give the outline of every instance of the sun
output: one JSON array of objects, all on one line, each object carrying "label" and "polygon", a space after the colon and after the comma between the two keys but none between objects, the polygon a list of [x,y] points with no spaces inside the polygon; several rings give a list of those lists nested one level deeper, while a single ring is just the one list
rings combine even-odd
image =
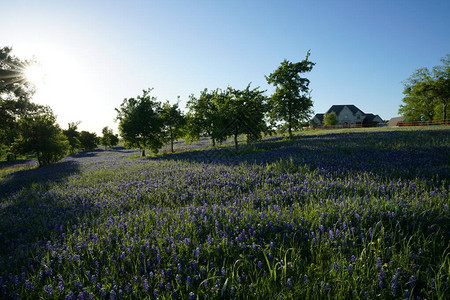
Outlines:
[{"label": "sun", "polygon": [[29,83],[30,83],[36,87],[39,87],[43,85],[46,81],[47,74],[44,68],[41,64],[37,63],[31,63],[24,67],[23,74],[25,80]]}]

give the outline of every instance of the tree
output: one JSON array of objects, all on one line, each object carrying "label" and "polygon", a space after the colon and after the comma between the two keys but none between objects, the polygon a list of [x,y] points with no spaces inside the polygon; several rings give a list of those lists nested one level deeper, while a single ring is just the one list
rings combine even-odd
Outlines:
[{"label": "tree", "polygon": [[292,130],[298,128],[302,121],[307,120],[312,112],[312,101],[310,95],[309,85],[310,81],[306,78],[300,76],[301,73],[310,72],[315,64],[309,60],[310,51],[308,51],[305,59],[301,62],[293,63],[287,60],[283,61],[278,69],[266,77],[267,82],[275,86],[276,90],[269,100],[269,107],[271,107],[270,116],[273,122],[280,121],[285,122],[288,128],[289,135],[292,139]]},{"label": "tree", "polygon": [[238,90],[230,87],[220,95],[222,96],[217,98],[216,97],[215,102],[218,108],[219,113],[222,117],[221,120],[225,121],[221,129],[219,139],[224,140],[229,136],[233,136],[236,150],[238,152],[238,136],[241,134],[246,134],[248,143],[262,139],[262,133],[267,131],[267,126],[265,121],[266,105],[266,98],[264,95],[264,91],[260,91],[259,88],[250,89],[250,84],[243,90]]},{"label": "tree", "polygon": [[208,136],[211,140],[212,146],[215,146],[220,130],[221,121],[217,106],[214,102],[220,95],[221,91],[217,90],[211,91],[204,89],[200,94],[198,99],[191,94],[190,99],[187,104],[189,111],[187,116],[186,137],[188,141],[198,140],[202,136]]},{"label": "tree", "polygon": [[13,48],[5,47],[0,49],[0,156],[5,152],[10,150],[11,146],[18,134],[18,125],[17,120],[25,115],[29,113],[35,112],[43,107],[32,103],[31,104],[30,100],[35,91],[33,86],[26,79],[23,73],[25,69],[31,62],[21,60],[11,54]]},{"label": "tree", "polygon": [[337,124],[338,123],[337,116],[335,112],[330,112],[332,113],[326,114],[324,115],[323,120],[323,124],[326,126],[333,126]]},{"label": "tree", "polygon": [[404,83],[404,96],[403,100],[404,104],[400,106],[399,111],[408,121],[421,120],[447,119],[448,111],[448,104],[450,97],[450,56],[448,53],[446,57],[441,59],[443,65],[434,67],[431,71],[427,68],[422,68],[415,71]]},{"label": "tree", "polygon": [[86,151],[96,149],[98,144],[99,144],[99,139],[95,133],[91,133],[86,131],[81,131],[79,139],[80,140],[81,148]]},{"label": "tree", "polygon": [[143,90],[143,94],[133,98],[124,99],[119,109],[116,108],[117,116],[116,120],[119,120],[119,130],[126,147],[135,147],[140,149],[143,157],[145,156],[145,148],[150,149],[153,153],[157,153],[164,144],[164,134],[163,129],[164,123],[161,116],[162,109],[160,103],[156,101],[156,98],[150,96],[152,89]]},{"label": "tree", "polygon": [[19,134],[14,143],[13,146],[16,151],[21,154],[33,153],[36,155],[39,165],[42,166],[54,163],[61,159],[68,153],[69,147],[69,142],[56,122],[56,118],[49,107],[45,107],[38,112],[34,114],[23,117],[18,122],[19,130]]},{"label": "tree", "polygon": [[9,47],[0,48],[0,95],[7,95],[16,99],[21,98],[29,98],[35,93],[34,86],[30,82],[29,83],[24,75],[25,68],[31,64],[35,62],[31,61],[23,61],[11,54],[13,48]]},{"label": "tree", "polygon": [[107,147],[112,147],[117,145],[119,140],[118,141],[118,137],[114,135],[113,130],[107,126],[102,129],[102,133],[103,135],[100,139],[100,143],[103,147],[104,145],[106,151]]},{"label": "tree", "polygon": [[118,135],[114,134],[111,134],[110,137],[110,146],[113,147],[117,146],[119,142],[119,139]]},{"label": "tree", "polygon": [[70,146],[69,151],[72,154],[76,153],[81,147],[81,143],[79,139],[81,134],[77,131],[78,125],[82,122],[80,121],[77,122],[74,122],[68,123],[68,128],[67,130],[63,130],[64,135],[67,137]]},{"label": "tree", "polygon": [[164,127],[165,136],[167,141],[170,141],[171,147],[171,151],[173,154],[174,150],[173,144],[175,140],[183,136],[184,132],[183,130],[186,123],[186,119],[182,113],[179,108],[179,96],[177,104],[171,105],[168,101],[162,106],[161,116]]}]

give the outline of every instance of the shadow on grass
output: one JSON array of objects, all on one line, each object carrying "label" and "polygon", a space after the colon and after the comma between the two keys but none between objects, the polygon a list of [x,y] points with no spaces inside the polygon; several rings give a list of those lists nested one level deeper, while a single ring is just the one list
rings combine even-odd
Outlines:
[{"label": "shadow on grass", "polygon": [[291,140],[275,138],[271,140],[248,145],[242,143],[237,153],[232,146],[211,148],[203,150],[188,151],[148,158],[152,160],[171,160],[186,161],[198,163],[213,163],[229,165],[238,165],[242,163],[249,163],[262,165],[279,164],[279,171],[286,172],[296,172],[300,169],[317,170],[322,173],[343,174],[355,174],[363,172],[367,172],[386,177],[411,179],[417,177],[427,179],[440,179],[449,180],[450,141],[450,131],[439,131],[419,132],[415,131],[335,134],[301,137]]},{"label": "shadow on grass", "polygon": [[[70,158],[56,164],[35,169],[14,172],[7,177],[0,180],[0,270],[12,270],[21,265],[31,263],[34,253],[46,245],[45,241],[58,239],[61,234],[66,231],[68,227],[84,219],[93,213],[94,208],[86,202],[76,200],[76,190],[74,190],[74,197],[68,197],[73,200],[67,200],[68,195],[61,195],[52,189],[58,183],[63,181],[67,177],[80,172],[79,162]],[[81,157],[96,155],[95,153],[84,153],[76,156]]]}]

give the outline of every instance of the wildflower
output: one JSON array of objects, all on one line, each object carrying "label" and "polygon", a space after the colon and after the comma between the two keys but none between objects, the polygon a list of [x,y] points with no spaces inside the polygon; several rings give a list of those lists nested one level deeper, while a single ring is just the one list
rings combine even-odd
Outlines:
[{"label": "wildflower", "polygon": [[289,288],[292,288],[293,282],[292,284],[292,280],[293,279],[289,278],[287,279],[287,283],[286,283]]},{"label": "wildflower", "polygon": [[53,294],[53,287],[50,283],[49,285],[44,286],[44,290],[46,293],[47,294],[50,296]]},{"label": "wildflower", "polygon": [[348,273],[351,277],[353,273],[353,265],[351,264],[349,264],[348,269]]},{"label": "wildflower", "polygon": [[75,296],[73,292],[69,291],[67,295],[66,295],[64,299],[67,300],[74,300],[75,298]]},{"label": "wildflower", "polygon": [[149,283],[147,279],[146,278],[143,282],[143,287],[145,292],[148,292],[149,287]]},{"label": "wildflower", "polygon": [[192,292],[190,292],[189,295],[189,300],[195,300],[196,298],[195,294]]}]

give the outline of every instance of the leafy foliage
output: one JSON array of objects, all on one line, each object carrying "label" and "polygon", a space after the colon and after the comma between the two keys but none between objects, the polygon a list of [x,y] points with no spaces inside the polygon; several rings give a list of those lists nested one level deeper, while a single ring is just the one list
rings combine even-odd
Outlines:
[{"label": "leafy foliage", "polygon": [[403,115],[408,121],[418,120],[423,121],[439,119],[447,119],[449,111],[448,104],[450,100],[450,53],[447,56],[441,59],[442,65],[436,66],[431,70],[424,68],[419,69],[410,76],[404,83],[404,92],[405,96],[403,99],[404,104],[400,106],[399,113]]},{"label": "leafy foliage", "polygon": [[19,134],[12,147],[20,154],[34,153],[36,155],[39,165],[42,166],[54,163],[66,156],[70,148],[70,144],[57,123],[56,122],[56,118],[49,107],[45,107],[34,114],[25,116],[18,121],[18,128]]},{"label": "leafy foliage", "polygon": [[325,114],[323,118],[323,122],[325,126],[332,126],[337,124],[338,123],[337,116],[335,112],[332,112],[328,114]]},{"label": "leafy foliage", "polygon": [[23,75],[23,71],[29,62],[23,61],[12,55],[12,48],[4,47],[0,49],[0,156],[12,150],[11,146],[14,140],[18,135],[18,125],[17,120],[25,115],[29,113],[35,112],[42,107],[38,105],[31,103],[30,100],[35,91],[32,85],[28,83]]},{"label": "leafy foliage", "polygon": [[99,139],[95,133],[91,133],[87,131],[81,131],[79,138],[81,147],[84,151],[96,149],[98,144],[100,143]]},{"label": "leafy foliage", "polygon": [[260,140],[262,136],[262,133],[267,132],[268,129],[265,120],[265,115],[267,108],[266,98],[263,93],[265,91],[260,91],[259,88],[250,89],[250,83],[245,90],[238,90],[230,87],[217,98],[215,102],[219,113],[222,117],[223,123],[221,124],[219,140],[224,140],[229,136],[233,136],[235,145],[236,152],[238,149],[238,135],[243,134],[247,135],[247,141],[248,143]]},{"label": "leafy foliage", "polygon": [[267,82],[275,86],[276,90],[269,100],[270,114],[272,121],[281,121],[285,122],[288,130],[289,136],[292,137],[292,130],[298,128],[302,121],[307,120],[312,112],[312,101],[310,96],[309,83],[309,79],[300,76],[301,73],[310,72],[315,64],[308,60],[310,54],[309,50],[305,59],[300,62],[294,63],[287,60],[283,61],[278,69],[266,77]]},{"label": "leafy foliage", "polygon": [[119,141],[118,137],[115,135],[114,134],[112,129],[107,126],[102,129],[102,133],[103,135],[100,139],[100,143],[103,147],[104,145],[106,150],[107,147],[113,147],[117,145]]},{"label": "leafy foliage", "polygon": [[213,91],[209,91],[205,88],[200,94],[198,99],[193,95],[191,95],[187,105],[189,109],[187,117],[186,140],[191,141],[197,140],[202,136],[209,136],[211,140],[212,145],[215,146],[216,142],[220,137],[221,130],[220,128],[222,121],[215,101],[219,98],[221,93],[218,89]]},{"label": "leafy foliage", "polygon": [[68,128],[67,130],[63,130],[64,135],[66,136],[69,142],[70,148],[69,152],[72,154],[76,153],[81,147],[80,137],[80,133],[77,131],[78,125],[82,122],[78,121],[80,122],[72,122],[68,124]]},{"label": "leafy foliage", "polygon": [[145,155],[145,148],[150,149],[153,153],[157,153],[164,144],[165,137],[163,131],[164,123],[161,116],[162,110],[160,103],[156,101],[156,98],[150,96],[152,89],[143,90],[143,94],[133,98],[124,99],[119,109],[116,108],[117,115],[117,119],[119,122],[119,130],[126,147],[135,147],[140,149],[143,157]]},{"label": "leafy foliage", "polygon": [[165,136],[165,140],[170,142],[171,146],[171,151],[174,152],[173,144],[175,140],[176,140],[184,135],[184,128],[186,124],[186,118],[182,113],[179,108],[179,98],[177,103],[172,105],[168,101],[164,103],[162,108],[161,115],[162,121],[164,125],[163,129]]}]

